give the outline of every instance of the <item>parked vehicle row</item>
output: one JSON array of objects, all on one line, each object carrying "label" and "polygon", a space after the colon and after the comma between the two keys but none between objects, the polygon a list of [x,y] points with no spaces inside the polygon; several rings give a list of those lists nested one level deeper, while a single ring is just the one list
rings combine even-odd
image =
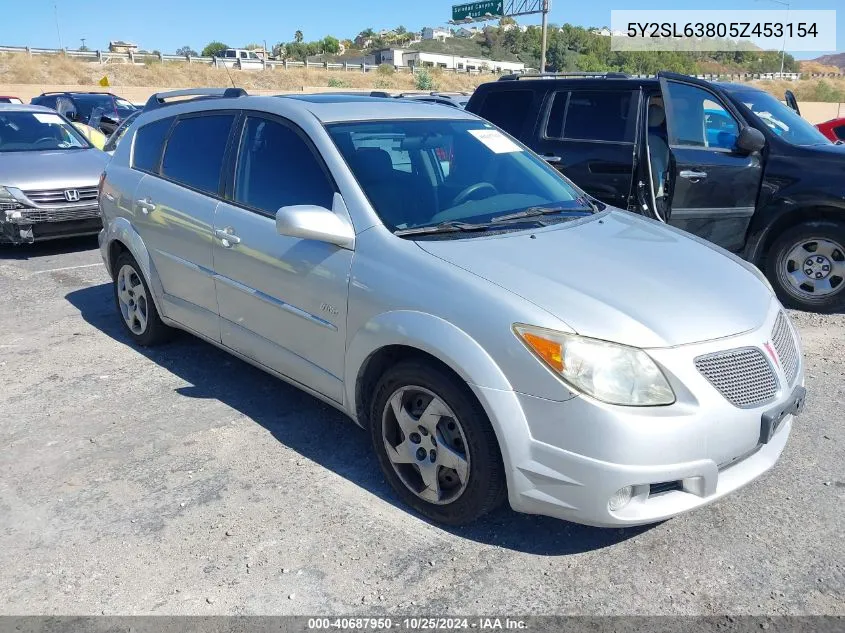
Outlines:
[{"label": "parked vehicle row", "polygon": [[[626,526],[658,521],[709,504],[754,480],[774,465],[805,402],[804,369],[798,337],[766,279],[753,265],[677,228],[612,207],[562,176],[527,147],[488,122],[463,110],[404,100],[342,95],[251,97],[232,89],[199,93],[178,103],[156,94],[118,143],[100,184],[101,254],[113,281],[116,314],[136,345],[158,344],[183,329],[299,387],[344,412],[369,432],[381,469],[399,497],[434,521],[458,525],[478,518],[507,498],[514,509],[599,526]],[[758,134],[745,133],[746,144],[761,144]],[[630,118],[631,104],[616,111],[619,118]],[[501,85],[541,86],[540,81]]]},{"label": "parked vehicle row", "polygon": [[784,305],[807,310],[831,311],[845,307],[845,147],[836,146],[797,113],[771,95],[746,84],[713,83],[667,72],[647,80],[610,72],[606,74],[548,76],[537,78],[514,76],[478,87],[466,109],[492,122],[525,143],[599,201],[676,226],[739,255],[763,269]]}]

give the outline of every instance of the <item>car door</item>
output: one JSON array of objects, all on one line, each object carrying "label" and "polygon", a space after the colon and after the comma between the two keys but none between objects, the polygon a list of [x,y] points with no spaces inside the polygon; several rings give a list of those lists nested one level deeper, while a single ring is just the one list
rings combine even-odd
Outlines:
[{"label": "car door", "polygon": [[640,92],[631,88],[606,87],[575,90],[562,90],[550,93],[538,134],[535,150],[550,163],[590,195],[612,206],[628,209],[634,204],[631,198],[634,172],[635,142],[640,103]]},{"label": "car door", "polygon": [[736,144],[740,131],[747,125],[733,106],[705,82],[680,75],[661,73],[660,82],[665,109],[670,158],[666,196],[670,210],[669,223],[733,251],[740,251],[745,243],[746,232],[754,212],[762,177],[762,157],[759,151],[751,154],[738,150]]},{"label": "car door", "polygon": [[[138,129],[132,160],[137,167],[140,157],[149,171],[136,190],[134,225],[145,242],[162,289],[163,308],[166,316],[211,340],[220,341],[216,296],[213,278],[212,245],[214,212],[221,194],[223,160],[235,116],[232,112],[207,111],[154,122]],[[138,144],[145,132],[153,136],[165,134],[164,149],[151,161],[138,153]]]},{"label": "car door", "polygon": [[353,252],[326,243],[280,235],[276,230],[275,215],[280,207],[296,205],[315,205],[341,212],[342,200],[324,163],[305,134],[290,121],[257,113],[244,116],[232,162],[226,200],[217,207],[214,222],[214,270],[223,344],[317,392],[341,402],[346,329],[347,293]]}]

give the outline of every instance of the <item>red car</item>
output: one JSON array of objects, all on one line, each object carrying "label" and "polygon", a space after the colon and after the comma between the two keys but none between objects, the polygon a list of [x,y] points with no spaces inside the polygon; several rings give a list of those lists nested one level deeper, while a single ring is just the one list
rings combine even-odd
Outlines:
[{"label": "red car", "polygon": [[816,127],[828,138],[834,142],[845,143],[845,117],[841,117],[819,124]]},{"label": "red car", "polygon": [[13,96],[6,96],[0,95],[0,103],[20,104],[23,102],[20,98]]}]

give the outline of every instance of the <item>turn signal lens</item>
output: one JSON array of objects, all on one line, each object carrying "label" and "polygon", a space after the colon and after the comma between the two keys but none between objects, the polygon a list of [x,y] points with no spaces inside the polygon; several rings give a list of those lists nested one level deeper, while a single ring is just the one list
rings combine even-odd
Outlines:
[{"label": "turn signal lens", "polygon": [[523,339],[531,348],[534,352],[555,370],[562,373],[564,369],[563,360],[563,352],[561,343],[556,341],[551,340],[530,332],[523,332],[521,335]]}]

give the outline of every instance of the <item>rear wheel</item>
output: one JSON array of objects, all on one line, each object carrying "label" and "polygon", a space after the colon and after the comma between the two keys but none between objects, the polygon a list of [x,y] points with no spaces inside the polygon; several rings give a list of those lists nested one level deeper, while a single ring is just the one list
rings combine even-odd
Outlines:
[{"label": "rear wheel", "polygon": [[464,385],[455,385],[455,378],[428,364],[417,361],[405,361],[390,369],[378,382],[370,416],[372,440],[383,471],[391,485],[403,500],[422,514],[438,522],[455,525],[469,523],[496,507],[505,497],[505,478],[497,440],[487,417]]},{"label": "rear wheel", "polygon": [[781,302],[788,307],[810,311],[828,312],[845,307],[845,225],[838,223],[804,224],[790,228],[777,238],[770,250],[767,260],[767,275],[771,281]]},{"label": "rear wheel", "polygon": [[122,318],[123,326],[135,343],[142,346],[152,346],[166,341],[172,336],[173,330],[165,325],[160,318],[148,286],[134,257],[129,252],[122,252],[115,261],[115,271],[113,287],[116,306]]}]

